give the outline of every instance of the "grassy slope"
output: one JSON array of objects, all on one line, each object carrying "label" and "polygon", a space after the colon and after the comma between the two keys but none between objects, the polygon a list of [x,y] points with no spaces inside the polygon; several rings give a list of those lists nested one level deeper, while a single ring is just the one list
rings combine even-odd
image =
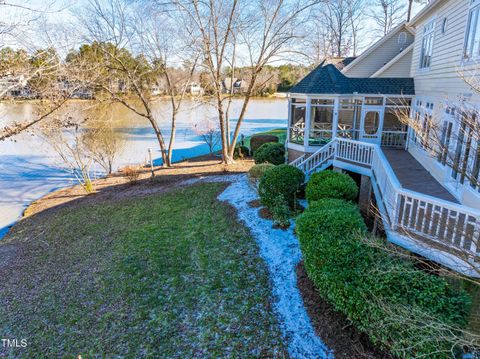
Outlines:
[{"label": "grassy slope", "polygon": [[15,232],[13,241],[28,236],[35,245],[27,246],[12,268],[0,290],[0,333],[5,337],[28,338],[28,350],[16,350],[9,354],[31,356],[41,352],[46,356],[89,354],[166,357],[231,356],[276,356],[284,353],[276,320],[270,307],[271,295],[267,269],[258,255],[255,243],[245,228],[236,221],[233,209],[215,199],[223,184],[202,184],[169,194],[114,203],[63,209],[42,224],[26,219]]},{"label": "grassy slope", "polygon": [[[276,129],[272,130],[263,132],[256,133],[255,135],[274,135],[278,137],[280,143],[285,143],[287,135],[287,130],[285,129]],[[250,148],[250,140],[251,136],[245,138],[245,145]]]}]

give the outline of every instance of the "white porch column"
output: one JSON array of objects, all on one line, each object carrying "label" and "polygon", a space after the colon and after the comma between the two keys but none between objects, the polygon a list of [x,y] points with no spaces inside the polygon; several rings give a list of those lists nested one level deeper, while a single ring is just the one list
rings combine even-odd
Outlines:
[{"label": "white porch column", "polygon": [[334,100],[333,122],[332,125],[332,138],[336,138],[337,136],[338,123],[339,113],[339,97],[336,97]]},{"label": "white porch column", "polygon": [[290,95],[287,95],[288,101],[288,113],[287,122],[288,120],[287,127],[287,133],[286,144],[288,147],[288,144],[290,141],[291,128],[292,120],[292,113],[291,108],[292,100]]},{"label": "white porch column", "polygon": [[305,148],[309,146],[309,142],[311,123],[311,100],[310,96],[306,96],[306,109],[305,118],[304,137],[304,146]]}]

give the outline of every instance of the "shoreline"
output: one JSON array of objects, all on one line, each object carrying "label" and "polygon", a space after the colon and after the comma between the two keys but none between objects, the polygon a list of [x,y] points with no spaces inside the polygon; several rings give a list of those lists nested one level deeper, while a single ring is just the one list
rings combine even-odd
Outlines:
[{"label": "shoreline", "polygon": [[244,173],[253,165],[253,161],[249,159],[243,160],[237,160],[235,164],[229,165],[222,165],[218,156],[200,155],[174,163],[172,167],[154,166],[155,177],[151,178],[151,168],[143,167],[137,183],[132,185],[121,171],[117,171],[111,175],[98,178],[93,181],[96,189],[95,193],[87,194],[79,184],[62,187],[57,187],[44,194],[24,207],[21,214],[0,239],[0,243],[4,241],[19,222],[28,217],[58,207],[62,207],[78,201],[115,200],[119,197],[127,197],[129,192],[147,195],[155,193],[161,188],[175,186],[176,182],[187,179],[215,175],[226,175],[238,173]]}]

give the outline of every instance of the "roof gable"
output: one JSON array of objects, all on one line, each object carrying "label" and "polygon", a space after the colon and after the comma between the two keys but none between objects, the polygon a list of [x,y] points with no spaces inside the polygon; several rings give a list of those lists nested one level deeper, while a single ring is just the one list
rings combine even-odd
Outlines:
[{"label": "roof gable", "polygon": [[[409,46],[413,41],[414,37],[414,31],[408,26],[406,22],[403,22],[367,49],[358,57],[343,69],[342,72],[348,76],[354,76],[357,74],[361,73],[360,77],[366,77],[370,76],[387,63],[405,48]],[[399,35],[402,31],[407,33],[407,41],[404,45],[394,40],[394,37]]]},{"label": "roof gable", "polygon": [[411,43],[405,50],[400,53],[376,72],[370,77],[378,77],[387,70],[396,64],[405,56],[412,52],[413,52],[414,44],[415,43]]}]

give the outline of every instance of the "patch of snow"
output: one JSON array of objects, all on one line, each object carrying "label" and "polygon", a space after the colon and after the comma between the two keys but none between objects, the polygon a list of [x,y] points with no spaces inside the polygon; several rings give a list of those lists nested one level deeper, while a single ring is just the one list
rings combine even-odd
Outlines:
[{"label": "patch of snow", "polygon": [[218,182],[227,181],[232,183],[219,195],[218,200],[227,202],[236,208],[240,219],[245,223],[258,243],[260,250],[260,254],[267,264],[272,282],[275,301],[274,307],[279,319],[283,336],[287,343],[289,353],[292,358],[315,358],[330,359],[334,357],[333,353],[321,340],[316,334],[307,313],[299,290],[297,286],[296,267],[301,259],[301,254],[298,241],[291,228],[286,231],[279,229],[273,229],[271,221],[263,219],[259,216],[259,209],[250,207],[247,203],[258,198],[257,193],[250,184],[246,175],[231,175],[227,176],[213,176],[200,179],[188,180],[189,184],[197,182]]}]

